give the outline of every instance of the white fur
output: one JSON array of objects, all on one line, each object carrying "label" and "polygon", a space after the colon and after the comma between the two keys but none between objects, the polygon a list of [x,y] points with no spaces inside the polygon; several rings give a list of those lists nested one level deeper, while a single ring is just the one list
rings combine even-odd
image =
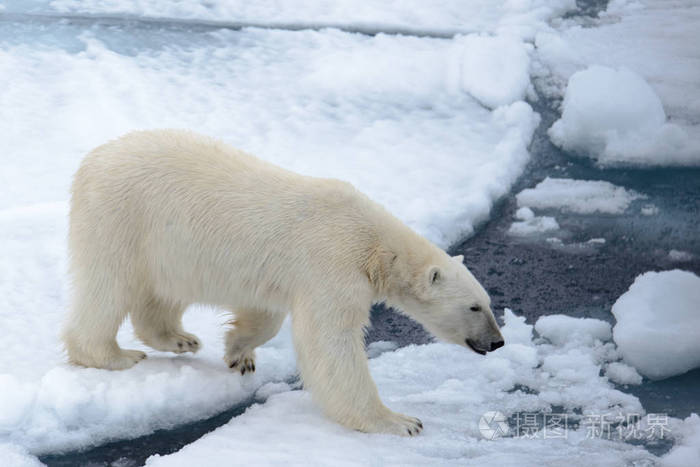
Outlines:
[{"label": "white fur", "polygon": [[[420,432],[420,421],[390,411],[381,402],[367,366],[363,337],[371,304],[383,301],[420,321],[437,336],[464,346],[467,338],[481,350],[502,339],[490,309],[488,295],[461,262],[425,240],[350,185],[337,180],[306,177],[282,169],[208,138],[179,130],[135,132],[96,148],[84,160],[73,181],[69,242],[74,290],[73,308],[62,334],[71,363],[100,368],[127,369],[146,355],[139,351],[119,349],[115,337],[122,320],[129,314],[139,339],[155,349],[177,352],[198,351],[199,340],[182,329],[181,316],[188,304],[205,303],[227,308],[236,316],[226,338],[225,362],[241,372],[254,371],[254,349],[276,334],[286,314],[290,311],[299,369],[305,384],[328,415],[348,427],[369,432],[386,432],[408,435]],[[483,308],[480,312],[469,311],[475,304]]]}]

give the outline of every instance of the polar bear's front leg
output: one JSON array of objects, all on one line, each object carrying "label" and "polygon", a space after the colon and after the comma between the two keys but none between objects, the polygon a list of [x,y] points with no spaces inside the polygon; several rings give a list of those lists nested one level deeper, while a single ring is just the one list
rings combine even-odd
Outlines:
[{"label": "polar bear's front leg", "polygon": [[366,432],[379,432],[410,436],[418,434],[423,429],[421,420],[390,411],[380,400],[377,389],[369,372],[364,343],[364,328],[368,311],[364,313],[365,319],[357,319],[364,314],[355,310],[336,311],[327,309],[315,310],[302,308],[292,311],[292,323],[299,370],[305,387],[310,389],[314,398],[328,416],[347,427]]},{"label": "polar bear's front leg", "polygon": [[255,371],[255,348],[265,343],[277,334],[287,313],[279,312],[269,312],[262,310],[240,309],[234,312],[235,318],[229,323],[234,326],[226,333],[224,362],[232,369],[239,371],[243,374]]}]

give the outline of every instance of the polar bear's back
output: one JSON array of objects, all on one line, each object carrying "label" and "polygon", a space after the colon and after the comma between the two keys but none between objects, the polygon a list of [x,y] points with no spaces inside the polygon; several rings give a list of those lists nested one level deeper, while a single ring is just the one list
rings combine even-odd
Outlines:
[{"label": "polar bear's back", "polygon": [[162,130],[132,133],[99,147],[87,155],[74,179],[71,209],[70,245],[75,262],[97,261],[131,280],[136,279],[154,288],[154,293],[169,296],[180,294],[183,301],[196,302],[227,303],[233,281],[247,293],[270,296],[273,289],[284,295],[282,283],[291,281],[290,272],[306,270],[297,276],[312,283],[323,279],[308,272],[322,269],[322,264],[348,262],[335,270],[345,275],[362,258],[358,249],[366,248],[377,233],[372,218],[385,218],[388,214],[344,182],[298,175],[241,152],[216,140],[184,131]]},{"label": "polar bear's back", "polygon": [[[92,184],[102,190],[143,191],[153,190],[152,195],[156,195],[159,190],[177,190],[186,187],[193,192],[201,189],[214,190],[224,185],[230,190],[244,190],[244,185],[253,185],[249,173],[256,172],[257,186],[269,179],[290,181],[300,176],[263,161],[227,145],[215,139],[182,130],[156,130],[133,132],[100,146],[87,155],[75,177],[74,190],[82,189],[84,185]],[[147,202],[147,198],[140,201]]]}]

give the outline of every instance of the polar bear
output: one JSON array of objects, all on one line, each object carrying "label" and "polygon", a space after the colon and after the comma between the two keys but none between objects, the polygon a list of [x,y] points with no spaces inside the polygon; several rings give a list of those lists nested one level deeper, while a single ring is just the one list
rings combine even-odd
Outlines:
[{"label": "polar bear", "polygon": [[147,356],[142,351],[121,349],[115,338],[120,325],[128,314],[138,337],[151,348],[178,353],[198,351],[199,338],[183,330],[181,318],[188,304],[206,303],[230,310],[235,317],[225,339],[225,363],[239,372],[255,371],[254,350],[276,334],[289,311],[299,370],[304,384],[327,415],[346,426],[360,431],[415,435],[423,429],[420,420],[391,411],[381,401],[367,366],[364,339],[371,304],[382,301],[416,319],[437,337],[467,347],[482,354],[503,345],[503,339],[493,315],[487,293],[457,257],[453,259],[346,182],[303,176],[283,169],[204,136],[180,130],[136,131],[99,147],[86,156],[74,178],[70,211],[69,249],[74,303],[61,335],[71,364],[116,370],[127,369]]}]

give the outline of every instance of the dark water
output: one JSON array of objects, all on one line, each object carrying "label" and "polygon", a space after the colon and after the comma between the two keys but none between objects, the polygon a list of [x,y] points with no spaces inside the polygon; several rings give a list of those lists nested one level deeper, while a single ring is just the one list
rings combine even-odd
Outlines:
[{"label": "dark water", "polygon": [[143,465],[148,457],[155,454],[164,455],[174,453],[186,445],[195,441],[207,433],[226,423],[232,418],[241,414],[256,401],[251,398],[209,419],[186,424],[173,429],[156,431],[152,434],[133,439],[110,442],[90,449],[65,453],[47,455],[40,457],[41,461],[49,466],[72,467],[76,466],[95,467],[100,466],[131,467]]},{"label": "dark water", "polygon": [[[592,164],[590,160],[562,152],[548,141],[546,131],[557,117],[556,102],[542,99],[532,106],[543,116],[531,147],[532,159],[525,173],[515,185],[512,194],[535,185],[547,177],[608,181],[646,195],[646,199],[634,201],[626,213],[619,215],[580,215],[553,211],[541,211],[556,218],[562,230],[556,234],[564,246],[554,245],[543,237],[517,238],[507,235],[517,206],[514,195],[508,196],[495,205],[491,219],[473,236],[450,249],[452,254],[463,254],[467,265],[490,292],[494,309],[511,308],[514,312],[523,314],[533,323],[540,315],[562,313],[580,317],[592,317],[613,321],[609,310],[617,298],[629,288],[635,277],[644,272],[679,268],[700,274],[700,168],[665,169],[601,169]],[[668,254],[671,249],[689,252],[694,256],[690,261],[673,261]],[[658,215],[641,215],[640,207],[654,204],[659,210]],[[586,244],[591,238],[605,238],[605,244]]]},{"label": "dark water", "polygon": [[[626,214],[613,216],[545,213],[556,217],[562,229],[557,234],[563,246],[555,245],[541,237],[519,239],[506,235],[517,206],[512,194],[498,202],[489,221],[479,227],[475,235],[452,247],[450,254],[464,254],[466,264],[489,291],[498,315],[506,306],[533,323],[539,316],[558,313],[579,317],[593,317],[614,322],[610,309],[615,300],[628,289],[636,276],[646,271],[678,268],[700,273],[700,169],[600,169],[588,160],[565,153],[552,146],[545,132],[558,116],[558,102],[540,98],[533,106],[543,117],[531,147],[532,161],[513,189],[513,193],[535,185],[546,177],[604,180],[644,194],[649,198],[634,202]],[[80,451],[42,456],[40,460],[50,466],[141,466],[150,455],[175,452],[242,413],[256,401],[250,399],[211,418],[130,440],[121,440]],[[695,370],[683,375],[656,382],[646,381],[640,386],[619,388],[638,396],[647,411],[681,418],[700,410],[700,370]],[[425,343],[431,340],[419,324],[380,305],[372,309],[372,326],[367,335],[368,343],[380,340],[393,341],[401,346],[413,343]],[[578,1],[584,15],[596,15],[607,1]],[[689,261],[673,261],[667,254],[672,249],[690,252],[694,257]],[[640,213],[641,205],[654,204],[659,213],[648,217]],[[660,455],[670,448],[670,443],[645,447]],[[605,244],[590,245],[585,242],[592,238],[605,238]]]}]

